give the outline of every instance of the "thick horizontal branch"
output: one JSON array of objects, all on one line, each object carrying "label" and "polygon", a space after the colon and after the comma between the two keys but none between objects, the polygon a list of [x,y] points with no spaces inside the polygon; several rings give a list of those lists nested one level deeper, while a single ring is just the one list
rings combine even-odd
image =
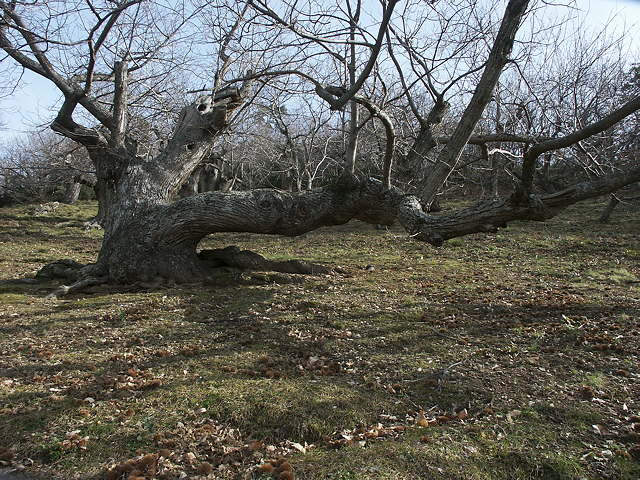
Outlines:
[{"label": "thick horizontal branch", "polygon": [[262,189],[226,193],[210,192],[183,199],[168,207],[162,214],[163,228],[159,231],[157,241],[163,244],[195,243],[208,234],[220,232],[245,232],[297,236],[324,226],[344,224],[352,219],[357,218],[373,223],[391,223],[395,215],[394,209],[388,206],[390,195],[379,180],[369,182],[340,185],[331,188],[302,192],[287,192],[269,189]]},{"label": "thick horizontal branch", "polygon": [[513,221],[524,220],[543,221],[553,217],[569,206],[584,200],[608,194],[632,183],[640,181],[640,168],[615,175],[604,177],[594,181],[579,183],[560,191],[541,196],[529,196],[526,202],[522,202],[518,195],[483,202],[468,208],[443,216],[430,216],[423,213],[419,202],[409,196],[400,208],[399,220],[415,238],[438,246],[449,239],[479,232],[494,232]]},{"label": "thick horizontal branch", "polygon": [[[515,143],[536,144],[541,142],[545,142],[552,139],[548,137],[542,137],[530,135],[509,134],[505,133],[500,133],[496,134],[472,135],[467,142],[469,144],[480,145],[490,143]],[[436,139],[437,143],[443,144],[449,142],[451,138],[450,136],[437,136]]]},{"label": "thick horizontal branch", "polygon": [[207,234],[223,232],[243,232],[297,236],[324,226],[344,224],[354,218],[373,224],[391,224],[396,218],[413,238],[438,246],[448,239],[481,232],[493,232],[516,220],[543,221],[554,216],[566,207],[583,200],[607,194],[640,180],[640,168],[629,171],[590,182],[579,183],[561,191],[538,197],[531,197],[526,205],[517,200],[513,196],[489,201],[446,215],[430,215],[424,212],[418,198],[394,188],[388,189],[382,182],[372,179],[341,184],[328,188],[302,192],[287,192],[267,189],[228,193],[212,192],[183,199],[162,209],[157,216],[159,227],[151,240],[165,247],[187,244],[195,245]]}]

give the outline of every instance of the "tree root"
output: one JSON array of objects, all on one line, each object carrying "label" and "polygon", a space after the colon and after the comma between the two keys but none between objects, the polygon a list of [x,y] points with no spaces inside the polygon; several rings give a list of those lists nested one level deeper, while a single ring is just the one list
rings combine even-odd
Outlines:
[{"label": "tree root", "polygon": [[[243,270],[284,273],[289,274],[320,275],[340,270],[299,260],[275,261],[269,260],[254,252],[247,250],[241,250],[236,246],[230,246],[226,248],[200,251],[198,255],[204,273],[201,278],[193,278],[193,281],[201,280],[205,281],[211,277],[212,270],[228,268]],[[80,292],[94,286],[113,282],[106,268],[93,264],[83,265],[73,260],[65,259],[54,262],[43,267],[36,275],[36,281],[42,281],[60,278],[67,283],[48,295],[47,298],[57,298],[74,293]],[[177,280],[172,278],[170,270],[168,275],[155,277],[151,280],[133,283],[132,286],[148,290],[155,290],[167,282],[174,285]]]},{"label": "tree root", "polygon": [[81,271],[87,266],[71,259],[62,259],[57,261],[47,264],[38,271],[35,278],[38,280],[43,281],[59,278],[69,281],[76,282],[80,277]]},{"label": "tree root", "polygon": [[46,298],[59,298],[68,294],[80,292],[89,287],[97,285],[104,284],[108,282],[108,277],[87,277],[68,286],[63,285],[53,292],[49,294]]},{"label": "tree root", "polygon": [[81,291],[89,287],[109,282],[108,278],[102,268],[95,264],[91,264],[85,265],[70,259],[62,259],[46,265],[39,270],[35,278],[36,281],[46,281],[54,279],[62,279],[70,283],[70,285],[63,285],[47,296],[46,298],[56,298]]},{"label": "tree root", "polygon": [[275,261],[269,260],[254,252],[247,250],[241,250],[236,246],[230,246],[222,249],[204,250],[198,253],[199,258],[205,262],[211,267],[220,267],[225,266],[244,270],[265,271],[271,271],[294,274],[318,275],[331,273],[332,269],[327,267],[299,260]]}]

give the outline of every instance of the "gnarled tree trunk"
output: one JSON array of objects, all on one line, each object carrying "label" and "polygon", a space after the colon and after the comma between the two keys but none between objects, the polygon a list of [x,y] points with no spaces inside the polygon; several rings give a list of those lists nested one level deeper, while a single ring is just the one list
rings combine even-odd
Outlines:
[{"label": "gnarled tree trunk", "polygon": [[[138,155],[136,142],[126,136],[126,119],[118,126],[118,110],[114,109],[114,124],[109,140],[99,131],[82,127],[73,122],[70,115],[72,108],[65,112],[64,106],[53,125],[53,129],[85,145],[96,170],[96,190],[100,206],[100,218],[104,231],[104,239],[96,264],[77,270],[75,278],[98,277],[114,282],[148,281],[160,278],[184,281],[200,280],[206,277],[201,260],[197,257],[195,248],[199,240],[210,231],[191,227],[175,216],[176,206],[171,204],[177,192],[208,153],[216,136],[227,126],[227,115],[242,103],[243,91],[236,89],[230,89],[215,96],[204,96],[183,110],[180,120],[172,137],[164,149],[154,158]],[[186,203],[184,215],[189,218],[190,207]],[[171,229],[166,225],[169,217],[174,221]],[[207,203],[196,199],[195,205]],[[215,211],[219,210],[216,205],[209,205]],[[67,278],[75,277],[69,270]],[[72,105],[75,99],[67,99]],[[190,230],[199,231],[195,235]]]},{"label": "gnarled tree trunk", "polygon": [[[229,70],[231,56],[225,52],[250,5],[253,10],[309,41],[325,42],[284,21],[262,2],[248,2],[219,48],[220,70],[214,75],[213,94],[202,96],[182,111],[173,134],[156,148],[138,148],[139,138],[128,129],[128,107],[136,105],[140,97],[129,100],[127,60],[136,59],[135,71],[156,57],[155,46],[140,58],[134,51],[110,48],[120,43],[117,35],[108,45],[104,42],[124,11],[140,2],[116,2],[99,17],[86,41],[90,57],[85,68],[63,62],[60,69],[51,61],[72,57],[63,47],[48,58],[49,47],[67,45],[59,40],[50,45],[46,29],[40,33],[30,30],[18,7],[46,2],[0,2],[0,49],[21,66],[53,82],[65,99],[51,128],[86,147],[95,169],[100,222],[104,229],[104,239],[96,263],[84,266],[70,260],[45,267],[40,275],[60,276],[76,282],[62,291],[67,292],[101,282],[131,283],[164,280],[188,282],[208,279],[220,265],[231,265],[241,268],[272,268],[290,272],[327,271],[301,262],[270,262],[257,255],[231,248],[200,252],[196,248],[203,237],[216,232],[248,232],[296,236],[323,226],[340,224],[356,219],[376,224],[391,224],[396,218],[414,239],[440,246],[447,239],[477,232],[491,232],[513,220],[545,220],[575,202],[614,191],[640,180],[640,167],[593,182],[582,183],[538,197],[532,188],[539,156],[569,146],[603,131],[640,109],[640,95],[605,117],[565,136],[544,140],[526,140],[520,185],[510,197],[496,198],[448,215],[430,215],[422,209],[433,205],[440,188],[455,168],[484,111],[503,68],[509,61],[516,33],[529,5],[529,0],[508,0],[505,14],[475,90],[452,135],[447,138],[421,188],[419,197],[408,195],[392,186],[395,132],[390,116],[371,100],[358,94],[374,70],[397,0],[382,1],[383,13],[371,53],[356,79],[352,73],[348,87],[324,85],[304,71],[289,69],[245,75],[247,79],[260,76],[295,75],[314,84],[314,91],[336,111],[353,101],[366,108],[371,118],[377,117],[384,125],[386,141],[383,180],[355,178],[354,157],[346,162],[345,172],[332,187],[302,192],[283,192],[274,190],[230,191],[236,176],[221,187],[222,191],[199,194],[173,202],[181,186],[210,153],[217,136],[227,125],[228,116],[242,104],[247,87],[220,89],[225,72]],[[419,161],[438,143],[431,128],[439,123],[447,107],[441,93],[430,117],[426,119],[406,165]],[[73,113],[80,104],[100,127],[87,128],[73,121]],[[113,83],[113,90],[101,90],[98,98],[93,87],[96,81]],[[39,28],[51,12],[29,13]],[[109,67],[106,73],[96,71],[97,66]],[[169,36],[160,43],[174,45]],[[352,54],[357,43],[351,42]]]}]

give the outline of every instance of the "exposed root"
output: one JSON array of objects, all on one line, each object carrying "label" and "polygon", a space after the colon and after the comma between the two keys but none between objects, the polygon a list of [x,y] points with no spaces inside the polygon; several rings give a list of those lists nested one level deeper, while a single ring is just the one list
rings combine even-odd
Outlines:
[{"label": "exposed root", "polygon": [[62,259],[44,266],[36,275],[36,280],[43,281],[59,278],[73,283],[69,285],[63,285],[46,297],[49,298],[56,298],[73,293],[78,292],[95,285],[103,284],[108,282],[108,278],[102,268],[96,264],[91,264],[85,265],[70,259]]},{"label": "exposed root", "polygon": [[81,291],[89,287],[97,285],[104,284],[108,282],[108,277],[87,277],[72,284],[68,286],[63,285],[53,292],[45,298],[59,298],[63,296]]},{"label": "exposed root", "polygon": [[[299,260],[276,261],[268,260],[256,253],[248,250],[241,250],[236,246],[230,246],[225,248],[212,250],[203,250],[198,255],[200,262],[199,267],[202,276],[192,275],[188,277],[190,282],[206,281],[211,279],[216,269],[222,272],[225,268],[250,271],[277,272],[288,274],[296,274],[317,275],[326,274],[336,271],[328,267]],[[65,259],[47,265],[38,272],[35,279],[42,280],[61,278],[68,284],[63,285],[47,296],[47,298],[58,298],[85,290],[90,287],[114,282],[113,274],[103,265],[95,264],[83,265],[73,260]],[[168,269],[163,276],[159,275],[150,279],[136,282],[134,278],[129,287],[154,290],[165,284],[171,285],[180,282],[180,268],[173,263],[174,270]],[[184,274],[181,278],[188,278]]]},{"label": "exposed root", "polygon": [[75,282],[80,278],[82,270],[87,266],[71,259],[62,259],[46,265],[39,270],[36,275],[36,279],[41,280],[47,280],[59,278],[66,280]]},{"label": "exposed root", "polygon": [[331,273],[333,270],[327,267],[299,260],[275,261],[269,260],[254,252],[247,250],[241,250],[236,246],[231,246],[221,249],[199,251],[198,257],[212,267],[220,267],[224,266],[236,268],[244,270],[265,271],[271,271],[294,274],[303,274],[318,275]]}]

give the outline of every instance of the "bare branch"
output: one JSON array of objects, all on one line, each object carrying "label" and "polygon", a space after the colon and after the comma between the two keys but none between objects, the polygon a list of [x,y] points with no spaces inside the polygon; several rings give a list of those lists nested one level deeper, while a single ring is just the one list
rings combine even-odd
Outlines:
[{"label": "bare branch", "polygon": [[522,198],[526,197],[530,192],[535,170],[535,165],[538,158],[543,153],[568,147],[573,145],[589,137],[606,130],[633,113],[640,110],[640,96],[636,96],[617,109],[613,111],[603,118],[586,126],[585,127],[570,134],[559,138],[549,139],[543,142],[533,145],[526,153],[523,160],[522,179],[520,194]]},{"label": "bare branch", "polygon": [[115,89],[113,101],[113,129],[111,133],[111,145],[117,148],[124,147],[127,128],[128,80],[128,73],[126,60],[115,62],[114,70],[115,76]]}]

